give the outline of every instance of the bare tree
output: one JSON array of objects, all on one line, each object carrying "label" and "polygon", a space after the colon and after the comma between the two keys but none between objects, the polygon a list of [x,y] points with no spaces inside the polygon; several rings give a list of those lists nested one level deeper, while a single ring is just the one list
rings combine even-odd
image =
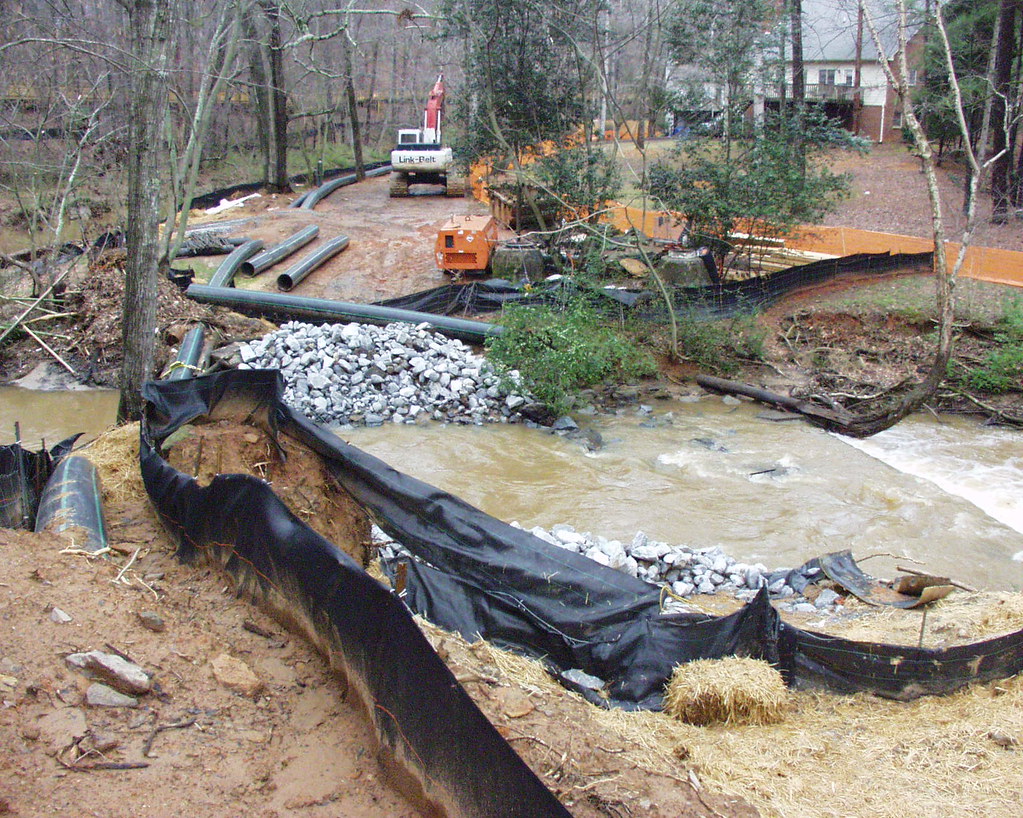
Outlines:
[{"label": "bare tree", "polygon": [[140,418],[144,407],[140,386],[151,376],[154,358],[159,267],[166,262],[159,239],[162,128],[168,109],[168,57],[171,41],[173,4],[164,0],[117,0],[128,13],[130,35],[129,76],[131,100],[128,116],[127,222],[126,231],[127,252],[122,333],[123,349],[118,420],[124,422]]},{"label": "bare tree", "polygon": [[936,172],[936,160],[932,145],[917,116],[910,91],[906,51],[909,37],[909,14],[905,0],[897,0],[895,20],[887,19],[887,23],[896,27],[897,35],[894,54],[887,51],[881,37],[879,25],[883,12],[876,3],[860,0],[859,5],[876,49],[878,63],[902,102],[904,121],[913,135],[914,151],[920,159],[927,185],[934,243],[933,266],[938,317],[938,338],[929,373],[891,405],[869,416],[863,416],[841,430],[858,436],[867,436],[890,427],[921,406],[935,393],[945,374],[953,350],[954,308],[954,288],[976,225],[976,193],[984,173],[999,154],[982,161],[973,146],[987,144],[987,124],[989,117],[985,116],[981,135],[971,134],[964,111],[963,98],[943,17],[941,2],[934,2],[931,11],[933,25],[943,52],[953,95],[954,109],[969,167],[969,204],[958,253],[950,269],[948,261],[945,225]]}]

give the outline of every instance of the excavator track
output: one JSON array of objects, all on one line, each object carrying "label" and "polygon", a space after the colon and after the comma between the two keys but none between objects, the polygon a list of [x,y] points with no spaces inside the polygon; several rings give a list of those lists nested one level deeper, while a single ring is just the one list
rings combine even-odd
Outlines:
[{"label": "excavator track", "polygon": [[403,174],[392,174],[390,181],[389,196],[392,198],[399,198],[410,197],[409,188],[408,177]]},{"label": "excavator track", "polygon": [[446,180],[446,186],[445,195],[449,198],[460,198],[465,196],[466,192],[466,180],[462,177],[449,176]]}]

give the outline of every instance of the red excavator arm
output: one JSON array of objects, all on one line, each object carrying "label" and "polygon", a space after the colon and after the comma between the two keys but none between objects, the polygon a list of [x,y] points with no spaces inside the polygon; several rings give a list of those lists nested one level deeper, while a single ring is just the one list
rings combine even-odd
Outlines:
[{"label": "red excavator arm", "polygon": [[424,114],[424,142],[440,144],[441,140],[441,117],[443,110],[445,92],[443,82],[443,73],[438,78],[430,94]]}]

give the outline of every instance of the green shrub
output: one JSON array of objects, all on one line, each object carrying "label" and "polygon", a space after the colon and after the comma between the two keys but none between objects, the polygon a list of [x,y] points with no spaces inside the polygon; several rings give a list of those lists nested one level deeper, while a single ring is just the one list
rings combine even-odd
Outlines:
[{"label": "green shrub", "polygon": [[1001,393],[1017,390],[1023,390],[1023,301],[1017,299],[1007,307],[994,337],[999,347],[989,352],[979,367],[971,370],[966,377],[966,382],[971,388],[992,393]]},{"label": "green shrub", "polygon": [[504,334],[488,341],[488,358],[501,371],[518,370],[526,387],[541,401],[560,414],[571,406],[571,398],[580,390],[608,379],[627,380],[654,374],[656,367],[652,357],[619,332],[603,324],[598,314],[586,305],[575,303],[562,312],[546,307],[508,307],[503,315]]},{"label": "green shrub", "polygon": [[683,313],[678,320],[678,351],[680,355],[704,368],[728,374],[737,371],[740,359],[762,360],[764,356],[764,332],[752,315],[740,315],[724,321],[709,321],[694,315]]}]

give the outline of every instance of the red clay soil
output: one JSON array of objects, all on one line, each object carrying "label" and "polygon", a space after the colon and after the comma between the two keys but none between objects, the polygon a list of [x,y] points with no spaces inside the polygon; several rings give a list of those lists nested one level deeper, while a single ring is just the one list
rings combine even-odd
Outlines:
[{"label": "red clay soil", "polygon": [[[129,443],[122,454],[106,455],[135,486],[104,499],[112,554],[101,560],[65,551],[72,544],[67,538],[0,529],[0,745],[0,814],[37,818],[52,816],[208,816],[410,818],[431,814],[402,796],[378,751],[367,716],[326,662],[308,643],[235,594],[225,574],[217,569],[180,564],[132,469]],[[709,792],[685,761],[685,753],[667,748],[667,761],[649,761],[627,736],[601,724],[596,708],[551,682],[522,677],[514,665],[506,667],[485,642],[470,646],[460,638],[423,625],[436,650],[490,720],[576,818],[618,816],[751,818],[758,813],[741,799]],[[362,558],[358,520],[327,520],[324,509],[351,506],[314,468],[315,457],[296,442],[285,438],[286,465],[275,457],[262,430],[218,423],[196,428],[172,445],[170,459],[203,482],[216,471],[245,470],[266,478],[288,504]],[[94,650],[123,653],[153,675],[154,689],[133,707],[92,707],[84,699],[90,680],[65,665],[67,653]],[[253,676],[245,686],[216,672],[225,655],[243,664]],[[140,614],[160,617],[159,632],[144,625]],[[55,621],[55,608],[67,613],[71,621]],[[136,430],[120,438],[138,441]]]}]

